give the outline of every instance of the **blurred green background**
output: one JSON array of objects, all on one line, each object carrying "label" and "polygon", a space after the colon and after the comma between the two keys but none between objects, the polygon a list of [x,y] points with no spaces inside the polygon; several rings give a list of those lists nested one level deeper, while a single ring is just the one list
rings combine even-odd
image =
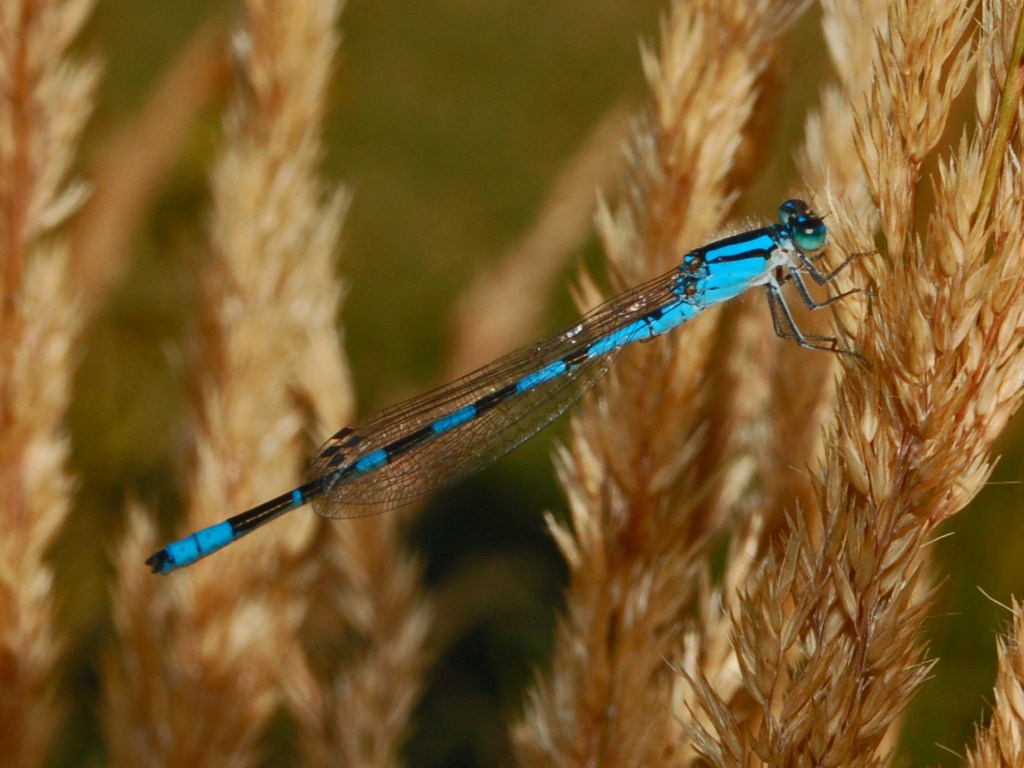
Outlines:
[{"label": "blurred green background", "polygon": [[[325,175],[349,185],[355,195],[345,226],[341,268],[349,290],[342,317],[362,414],[439,383],[449,350],[454,300],[529,226],[560,168],[608,110],[623,102],[641,105],[644,93],[637,43],[654,40],[662,0],[536,0],[415,2],[352,0],[342,17],[343,41],[330,108]],[[70,708],[53,763],[62,767],[105,762],[95,709],[101,694],[97,659],[112,636],[108,616],[109,554],[122,529],[125,503],[138,498],[169,522],[180,508],[190,453],[186,427],[185,346],[195,314],[194,264],[205,255],[206,177],[216,145],[222,102],[210,104],[138,231],[127,268],[85,333],[70,422],[79,492],[76,510],[53,552],[69,651],[59,692]],[[492,765],[506,760],[505,723],[520,711],[522,694],[547,654],[566,572],[540,518],[543,510],[564,508],[548,458],[564,424],[435,501],[412,528],[411,545],[425,553],[430,587],[441,591],[471,580],[487,587],[485,606],[432,672],[407,753],[411,765]],[[944,531],[953,534],[934,544],[941,599],[927,627],[932,653],[941,660],[907,717],[902,755],[911,764],[953,764],[991,698],[997,632],[1010,615],[978,591],[1003,601],[1021,590],[1019,485],[994,483]],[[129,119],[193,34],[208,21],[238,21],[238,6],[226,2],[123,0],[99,3],[81,47],[106,62],[99,106],[83,147],[83,170],[111,132]],[[818,92],[813,77],[827,67],[814,14],[796,30],[791,77],[808,83],[804,103],[783,102],[772,115],[776,129],[741,211],[768,213],[799,181],[793,174],[789,147],[796,145],[804,110]],[[564,265],[563,278],[545,297],[549,331],[575,316],[568,289],[581,261],[598,265],[601,252],[593,238]],[[1016,483],[1024,458],[1019,440],[1005,440],[995,481]]]}]

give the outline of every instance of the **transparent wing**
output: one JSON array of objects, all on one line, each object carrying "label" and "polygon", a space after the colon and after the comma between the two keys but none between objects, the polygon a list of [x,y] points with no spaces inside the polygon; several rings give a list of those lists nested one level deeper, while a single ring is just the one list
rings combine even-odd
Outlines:
[{"label": "transparent wing", "polygon": [[359,425],[341,430],[322,446],[308,473],[309,481],[321,480],[321,493],[312,500],[317,513],[329,517],[352,517],[374,514],[411,501],[492,463],[538,432],[563,413],[607,371],[616,352],[586,358],[561,375],[520,394],[510,396],[464,424],[426,440],[374,470],[341,479],[341,470],[359,459],[388,446],[489,395],[493,395],[531,373],[588,348],[591,344],[638,318],[679,301],[672,289],[677,276],[675,270],[618,296],[588,313],[575,325],[549,339],[506,356],[454,382],[373,415]]}]

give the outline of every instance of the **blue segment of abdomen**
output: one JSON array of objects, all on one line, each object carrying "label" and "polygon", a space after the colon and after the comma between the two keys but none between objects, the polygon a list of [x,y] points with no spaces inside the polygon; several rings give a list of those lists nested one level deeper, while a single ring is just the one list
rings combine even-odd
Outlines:
[{"label": "blue segment of abdomen", "polygon": [[197,532],[183,539],[174,542],[166,546],[164,550],[169,557],[167,571],[189,564],[231,543],[236,538],[233,527],[230,522],[225,521]]},{"label": "blue segment of abdomen", "polygon": [[476,407],[473,405],[468,405],[436,421],[432,426],[433,431],[439,435],[451,430],[468,422],[476,416]]},{"label": "blue segment of abdomen", "polygon": [[516,392],[522,393],[559,376],[566,371],[566,364],[562,361],[556,361],[535,372],[528,375],[516,383]]},{"label": "blue segment of abdomen", "polygon": [[368,454],[355,462],[355,468],[357,472],[362,473],[378,468],[387,463],[388,459],[387,452],[383,449],[379,449]]},{"label": "blue segment of abdomen", "polygon": [[647,321],[641,319],[629,323],[595,342],[588,348],[588,357],[597,357],[608,353],[617,348],[629,343],[650,337],[651,335]]}]

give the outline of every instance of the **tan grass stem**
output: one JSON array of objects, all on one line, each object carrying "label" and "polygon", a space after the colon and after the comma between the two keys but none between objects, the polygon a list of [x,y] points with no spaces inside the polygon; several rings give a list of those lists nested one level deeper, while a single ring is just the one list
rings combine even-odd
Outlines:
[{"label": "tan grass stem", "polygon": [[1021,63],[1024,58],[1024,5],[1018,15],[1012,48],[1009,52],[1009,62],[1001,90],[1000,107],[994,128],[995,132],[991,142],[991,151],[987,159],[981,196],[978,208],[983,211],[988,209],[997,184],[1011,130],[1020,123],[1021,97],[1024,92],[1024,71],[1021,67]]},{"label": "tan grass stem", "polygon": [[91,314],[128,266],[132,242],[141,221],[154,203],[157,194],[184,151],[201,114],[225,89],[229,78],[221,26],[203,25],[160,78],[137,113],[106,137],[89,162],[94,191],[74,221],[71,233],[73,248],[72,271],[81,296],[84,312]]},{"label": "tan grass stem", "polygon": [[532,340],[544,331],[540,326],[546,303],[543,298],[550,290],[572,252],[580,247],[591,233],[595,206],[595,193],[607,189],[622,170],[621,146],[626,137],[628,110],[622,105],[615,105],[604,114],[557,175],[534,220],[495,267],[478,276],[457,303],[451,358],[446,367],[449,380],[489,362],[496,350],[513,349]]},{"label": "tan grass stem", "polygon": [[[234,37],[240,80],[225,122],[225,135],[212,175],[211,255],[199,269],[205,315],[200,335],[195,433],[196,462],[185,525],[190,530],[220,520],[294,484],[307,449],[301,434],[308,409],[296,373],[309,369],[310,339],[321,353],[325,328],[333,328],[340,294],[332,272],[345,196],[327,188],[317,175],[323,151],[319,136],[336,37],[337,3],[254,0],[246,4],[245,26]],[[134,521],[118,561],[121,577],[114,604],[145,606],[137,611],[120,610],[116,617],[124,643],[119,658],[109,660],[104,724],[113,760],[116,764],[251,765],[258,762],[260,737],[279,700],[279,677],[304,668],[297,632],[307,610],[309,576],[298,566],[316,528],[314,515],[295,515],[268,536],[254,536],[190,570],[161,581],[140,565],[152,542],[143,524]],[[347,374],[335,343],[331,358],[319,362],[335,390],[320,408],[332,418],[347,407]]]},{"label": "tan grass stem", "polygon": [[60,229],[85,198],[85,186],[71,177],[81,131],[91,112],[99,70],[94,62],[83,61],[69,53],[92,9],[90,0],[11,0],[0,9],[0,763],[6,766],[43,766],[49,741],[59,731],[61,707],[54,694],[61,633],[54,624],[53,571],[43,558],[70,510],[74,484],[66,466],[70,447],[63,425],[70,394],[82,316],[68,271],[68,248]]},{"label": "tan grass stem", "polygon": [[[759,717],[741,722],[702,677],[695,680],[709,728],[691,728],[690,735],[711,765],[794,764],[884,765],[891,757],[891,730],[930,669],[919,632],[932,601],[926,575],[926,545],[936,525],[962,509],[989,476],[991,443],[1021,402],[1024,241],[1024,189],[1018,163],[1006,162],[990,210],[979,210],[984,164],[994,135],[983,112],[973,140],[962,139],[932,181],[935,201],[924,228],[917,229],[923,165],[939,144],[952,105],[976,63],[985,87],[1000,87],[1006,71],[993,79],[993,67],[1008,18],[1017,19],[1004,3],[985,4],[990,23],[974,41],[973,5],[896,3],[889,5],[887,30],[859,29],[880,43],[870,88],[856,118],[854,138],[883,234],[884,253],[867,263],[879,291],[855,341],[866,362],[846,361],[816,487],[816,503],[794,518],[782,549],[768,559],[758,578],[745,588],[742,604],[733,614],[733,635],[745,691],[757,704]],[[861,247],[844,236],[857,226],[839,204],[836,209],[838,248],[849,253]]]},{"label": "tan grass stem", "polygon": [[[517,734],[520,761],[527,765],[660,765],[685,752],[671,708],[675,679],[664,659],[700,589],[708,546],[749,474],[734,464],[736,442],[709,417],[741,382],[736,368],[725,368],[719,377],[709,376],[721,314],[711,313],[688,326],[684,341],[678,335],[623,354],[597,394],[573,421],[573,439],[558,459],[560,477],[570,501],[570,524],[552,523],[552,529],[570,566],[570,584],[566,614],[560,625],[551,675],[531,696],[525,722]],[[658,54],[645,50],[643,61],[651,93],[651,111],[637,126],[629,153],[630,173],[624,202],[614,215],[603,209],[599,218],[615,289],[626,288],[674,265],[683,251],[704,239],[724,218],[731,202],[729,176],[754,106],[759,75],[796,8],[789,3],[675,3],[663,25]],[[593,305],[598,292],[585,280],[582,304]],[[741,340],[748,331],[729,322],[723,330]],[[749,354],[757,357],[757,335],[750,337]]]}]

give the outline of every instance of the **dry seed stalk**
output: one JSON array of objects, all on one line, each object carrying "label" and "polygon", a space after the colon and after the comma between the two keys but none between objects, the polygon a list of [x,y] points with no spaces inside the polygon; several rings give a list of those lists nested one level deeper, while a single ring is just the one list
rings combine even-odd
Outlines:
[{"label": "dry seed stalk", "polygon": [[[200,273],[206,316],[201,338],[202,366],[196,425],[197,462],[186,526],[204,526],[294,483],[305,449],[301,442],[302,412],[294,396],[315,388],[319,408],[331,419],[347,409],[347,374],[332,331],[340,295],[332,274],[345,197],[325,189],[316,172],[322,153],[319,136],[339,8],[337,3],[249,1],[245,28],[235,39],[243,82],[226,119],[224,143],[213,172],[213,254]],[[104,725],[114,762],[129,765],[178,762],[191,765],[253,764],[259,759],[258,740],[279,699],[279,677],[304,670],[297,634],[307,606],[304,587],[309,576],[294,568],[316,525],[314,516],[298,516],[274,536],[254,537],[239,545],[241,554],[224,553],[208,568],[199,567],[168,580],[157,580],[138,566],[155,542],[137,520],[120,554],[121,581],[115,596],[117,626],[124,642],[119,659],[108,659]],[[310,348],[321,354],[329,349],[311,376]],[[332,390],[329,401],[319,400],[325,380]]]},{"label": "dry seed stalk", "polygon": [[[983,111],[975,141],[962,140],[935,182],[935,208],[923,233],[914,228],[921,165],[937,144],[954,98],[963,87],[973,62],[972,8],[956,3],[892,4],[887,32],[881,35],[877,70],[854,134],[884,235],[886,251],[870,263],[879,292],[856,343],[869,365],[846,363],[817,490],[817,503],[793,521],[783,554],[766,562],[760,582],[748,588],[733,625],[745,689],[760,706],[762,718],[748,724],[736,721],[709,687],[700,685],[702,705],[713,727],[690,733],[713,765],[794,764],[883,765],[890,755],[887,733],[928,672],[919,631],[932,600],[925,585],[926,542],[937,524],[963,508],[988,476],[991,444],[1021,400],[1024,293],[1024,190],[1018,164],[1006,162],[991,209],[979,210],[983,160],[992,151],[990,122]],[[985,64],[999,38],[985,33],[980,40],[980,77],[992,76]],[[854,222],[838,207],[839,232],[853,231]]]},{"label": "dry seed stalk", "polygon": [[52,570],[43,562],[45,553],[68,514],[72,499],[72,481],[65,467],[70,447],[62,425],[69,400],[81,314],[68,275],[66,242],[56,231],[82,203],[86,189],[70,177],[79,136],[91,111],[99,71],[95,63],[78,61],[68,53],[92,9],[89,0],[10,0],[0,8],[0,763],[12,766],[43,765],[46,744],[59,725],[59,704],[54,698],[55,666],[60,643],[53,623]]},{"label": "dry seed stalk", "polygon": [[[571,582],[566,617],[560,625],[552,675],[532,696],[525,723],[517,733],[520,761],[527,765],[657,765],[680,751],[679,728],[668,712],[675,680],[662,658],[697,593],[710,540],[749,473],[730,465],[736,443],[705,417],[742,382],[735,369],[715,379],[705,377],[719,315],[713,312],[688,326],[687,332],[623,354],[596,396],[573,422],[573,439],[559,458],[560,477],[569,497],[572,528],[552,523],[553,532],[569,562]],[[705,237],[724,218],[730,203],[727,180],[754,103],[758,74],[795,9],[790,3],[706,3],[675,3],[662,29],[659,55],[644,53],[644,66],[652,93],[651,115],[636,128],[630,154],[630,183],[625,202],[614,216],[605,209],[598,219],[618,289],[675,265],[680,251]],[[587,282],[584,305],[596,303],[595,289]],[[749,354],[759,354],[755,334]],[[687,501],[678,491],[688,485]]]}]

